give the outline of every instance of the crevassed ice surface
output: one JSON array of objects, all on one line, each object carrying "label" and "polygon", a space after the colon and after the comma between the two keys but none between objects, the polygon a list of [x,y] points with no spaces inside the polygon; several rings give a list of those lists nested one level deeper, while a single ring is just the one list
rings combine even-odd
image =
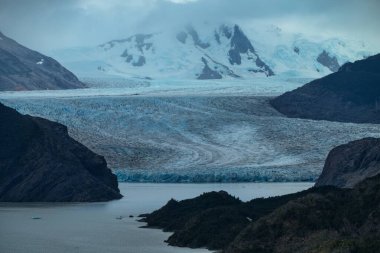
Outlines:
[{"label": "crevassed ice surface", "polygon": [[[212,83],[202,82],[190,85],[178,83],[172,85],[152,81],[138,85],[121,88],[105,88],[69,91],[6,92],[0,94],[1,101],[23,113],[44,117],[68,125],[70,135],[106,158],[109,165],[122,181],[153,182],[225,182],[248,181],[311,181],[316,179],[320,173],[329,150],[338,145],[353,140],[369,136],[380,137],[380,127],[372,124],[356,124],[286,118],[269,106],[269,96],[283,92],[284,87],[292,90],[301,83],[269,79],[256,83],[241,82],[234,87],[231,83],[219,82]],[[287,84],[281,87],[280,83]]]}]

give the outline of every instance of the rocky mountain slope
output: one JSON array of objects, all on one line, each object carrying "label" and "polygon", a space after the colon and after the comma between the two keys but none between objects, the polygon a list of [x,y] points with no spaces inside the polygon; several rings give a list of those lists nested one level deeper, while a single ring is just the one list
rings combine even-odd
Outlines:
[{"label": "rocky mountain slope", "polygon": [[0,33],[0,91],[9,90],[35,90],[58,89],[65,89],[82,88],[86,86],[78,80],[76,76],[66,69],[55,60],[42,54],[24,47],[13,40]]},{"label": "rocky mountain slope", "polygon": [[[242,202],[224,192],[213,192],[204,194],[197,198],[178,202],[174,200],[169,201],[167,205],[151,214],[146,214],[142,220],[147,222],[149,226],[162,228],[167,231],[174,231],[167,241],[172,245],[190,247],[206,247],[210,249],[222,249],[225,253],[268,252],[288,253],[287,252],[374,252],[380,245],[380,229],[379,225],[380,201],[380,176],[373,173],[365,173],[368,177],[361,176],[356,182],[350,181],[353,189],[344,189],[332,186],[323,186],[321,182],[311,189],[293,194],[264,199],[255,199],[248,202]],[[319,181],[337,171],[334,176],[336,182],[341,182],[347,180],[347,175],[353,177],[352,172],[343,168],[349,168],[360,173],[362,164],[377,164],[376,150],[380,139],[363,139],[338,147],[331,151]],[[330,158],[337,157],[351,157],[332,164]],[[372,154],[362,150],[372,150]]]},{"label": "rocky mountain slope", "polygon": [[379,224],[380,202],[380,176],[375,176],[360,183],[351,190],[332,189],[325,193],[311,193],[305,196],[291,201],[255,222],[248,225],[233,241],[224,252],[229,253],[256,252],[276,252],[280,253],[301,252],[376,252],[380,244],[380,228]]},{"label": "rocky mountain slope", "polygon": [[87,148],[70,137],[67,132],[67,128],[63,125],[40,118],[23,115],[12,109],[0,104],[0,201],[11,202],[81,202],[104,201],[121,198],[116,178],[107,167],[105,159],[91,151]]},{"label": "rocky mountain slope", "polygon": [[335,71],[347,61],[361,59],[369,54],[365,44],[335,39],[314,39],[303,35],[286,33],[277,27],[250,29],[236,24],[206,24],[189,25],[181,28],[171,29],[167,28],[157,32],[149,33],[142,32],[122,39],[114,40],[102,44],[95,48],[78,48],[59,50],[50,52],[80,77],[99,76],[116,76],[161,79],[252,79],[258,76],[267,76],[280,75],[288,77],[319,77]]},{"label": "rocky mountain slope", "polygon": [[206,193],[196,198],[188,200],[178,201],[172,199],[162,208],[150,214],[143,214],[141,221],[147,223],[147,227],[160,228],[166,231],[175,232],[166,240],[170,245],[184,247],[197,248],[201,248],[205,247],[212,250],[222,249],[228,246],[234,239],[246,226],[291,200],[306,195],[310,190],[298,193],[264,199],[264,198],[255,199],[248,202],[243,202],[223,191]]},{"label": "rocky mountain slope", "polygon": [[320,79],[311,82],[293,91],[285,93],[271,101],[272,106],[280,112],[290,117],[295,117],[322,120],[362,123],[380,123],[380,53],[366,59],[343,65],[337,72]]},{"label": "rocky mountain slope", "polygon": [[380,173],[380,140],[376,138],[367,138],[355,141],[337,147],[332,150],[327,157],[323,171],[321,175],[316,182],[316,186],[331,185],[344,188],[352,188],[359,182],[366,178],[374,176]]}]

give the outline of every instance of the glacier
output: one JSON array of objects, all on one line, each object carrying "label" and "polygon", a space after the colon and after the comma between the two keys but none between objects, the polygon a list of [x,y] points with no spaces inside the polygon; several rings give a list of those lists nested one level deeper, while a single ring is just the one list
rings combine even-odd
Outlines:
[{"label": "glacier", "polygon": [[262,77],[252,81],[237,81],[229,80],[209,81],[141,80],[132,82],[128,79],[96,79],[98,83],[93,88],[76,90],[1,92],[0,97],[1,102],[23,113],[47,118],[67,125],[70,135],[90,148],[105,157],[109,166],[117,175],[120,181],[133,182],[267,182],[312,181],[316,179],[322,170],[323,164],[329,150],[334,147],[352,140],[370,136],[380,137],[380,126],[371,124],[356,124],[286,118],[271,107],[268,102],[271,97],[300,86],[306,80],[274,77]]}]

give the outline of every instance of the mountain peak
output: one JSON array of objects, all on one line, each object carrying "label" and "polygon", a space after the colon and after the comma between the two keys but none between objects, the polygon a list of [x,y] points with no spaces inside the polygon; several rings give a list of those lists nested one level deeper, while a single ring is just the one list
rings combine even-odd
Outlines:
[{"label": "mountain peak", "polygon": [[[192,78],[203,79],[238,78],[245,75],[253,76],[262,73],[267,76],[274,74],[268,65],[263,62],[255,51],[249,39],[238,25],[230,25],[222,24],[217,28],[212,29],[208,27],[197,28],[191,24],[189,24],[175,34],[168,32],[149,34],[139,33],[123,39],[113,40],[100,45],[99,48],[106,54],[115,58],[114,62],[109,63],[105,66],[100,66],[97,68],[103,70],[110,66],[114,67],[116,62],[118,62],[117,72],[119,73],[130,67],[139,72],[137,69],[149,68],[151,70],[159,66],[158,72],[162,73],[172,71],[177,67],[180,72],[185,71],[195,71]],[[177,63],[172,64],[173,61]]]},{"label": "mountain peak", "polygon": [[[370,54],[363,49],[362,44],[358,45],[349,42],[334,38],[323,40],[316,40],[307,36],[298,34],[290,34],[273,27],[269,30],[264,27],[257,26],[248,28],[242,25],[225,23],[213,25],[205,22],[200,25],[189,24],[175,30],[169,29],[163,30],[159,33],[145,33],[141,31],[125,39],[112,40],[99,46],[99,47],[86,50],[85,55],[83,52],[66,50],[62,54],[55,52],[57,57],[62,60],[78,74],[82,76],[105,75],[113,75],[129,77],[146,77],[146,72],[152,78],[198,79],[204,71],[215,74],[206,76],[212,77],[253,79],[258,76],[273,76],[274,74],[289,77],[317,78],[337,71],[341,65],[348,61],[359,59]],[[207,61],[207,67],[202,58]],[[280,32],[282,36],[277,36]]]}]

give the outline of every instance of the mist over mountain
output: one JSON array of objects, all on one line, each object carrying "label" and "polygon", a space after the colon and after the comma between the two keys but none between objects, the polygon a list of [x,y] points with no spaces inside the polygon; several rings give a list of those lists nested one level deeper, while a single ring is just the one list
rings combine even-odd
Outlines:
[{"label": "mist over mountain", "polygon": [[364,42],[342,39],[335,37],[325,39],[317,38],[303,34],[285,32],[280,27],[273,25],[262,25],[249,29],[235,23],[204,23],[183,25],[175,30],[167,29],[159,30],[149,33],[143,30],[138,33],[105,42],[93,47],[70,48],[52,51],[49,53],[59,60],[68,68],[80,77],[99,76],[112,76],[135,77],[147,79],[165,79],[169,78],[182,79],[252,79],[256,77],[265,77],[278,76],[296,78],[302,77],[315,78],[337,71],[341,65],[347,62],[365,58],[373,53]]},{"label": "mist over mountain", "polygon": [[46,53],[44,50],[82,46],[95,46],[107,41],[142,32],[149,33],[163,29],[175,31],[179,27],[191,23],[202,21],[218,23],[236,23],[245,28],[264,24],[275,24],[288,32],[327,37],[336,36],[349,39],[360,39],[371,45],[373,50],[380,50],[378,42],[380,38],[377,30],[379,26],[378,11],[380,7],[380,2],[375,0],[360,1],[356,0],[344,0],[330,1],[326,0],[310,1],[301,4],[296,0],[283,1],[279,0],[262,1],[258,0],[130,0],[112,0],[108,1],[96,0],[69,0],[65,1],[51,0],[37,0],[33,1],[23,0],[0,0],[0,29],[11,37],[30,48]]}]

